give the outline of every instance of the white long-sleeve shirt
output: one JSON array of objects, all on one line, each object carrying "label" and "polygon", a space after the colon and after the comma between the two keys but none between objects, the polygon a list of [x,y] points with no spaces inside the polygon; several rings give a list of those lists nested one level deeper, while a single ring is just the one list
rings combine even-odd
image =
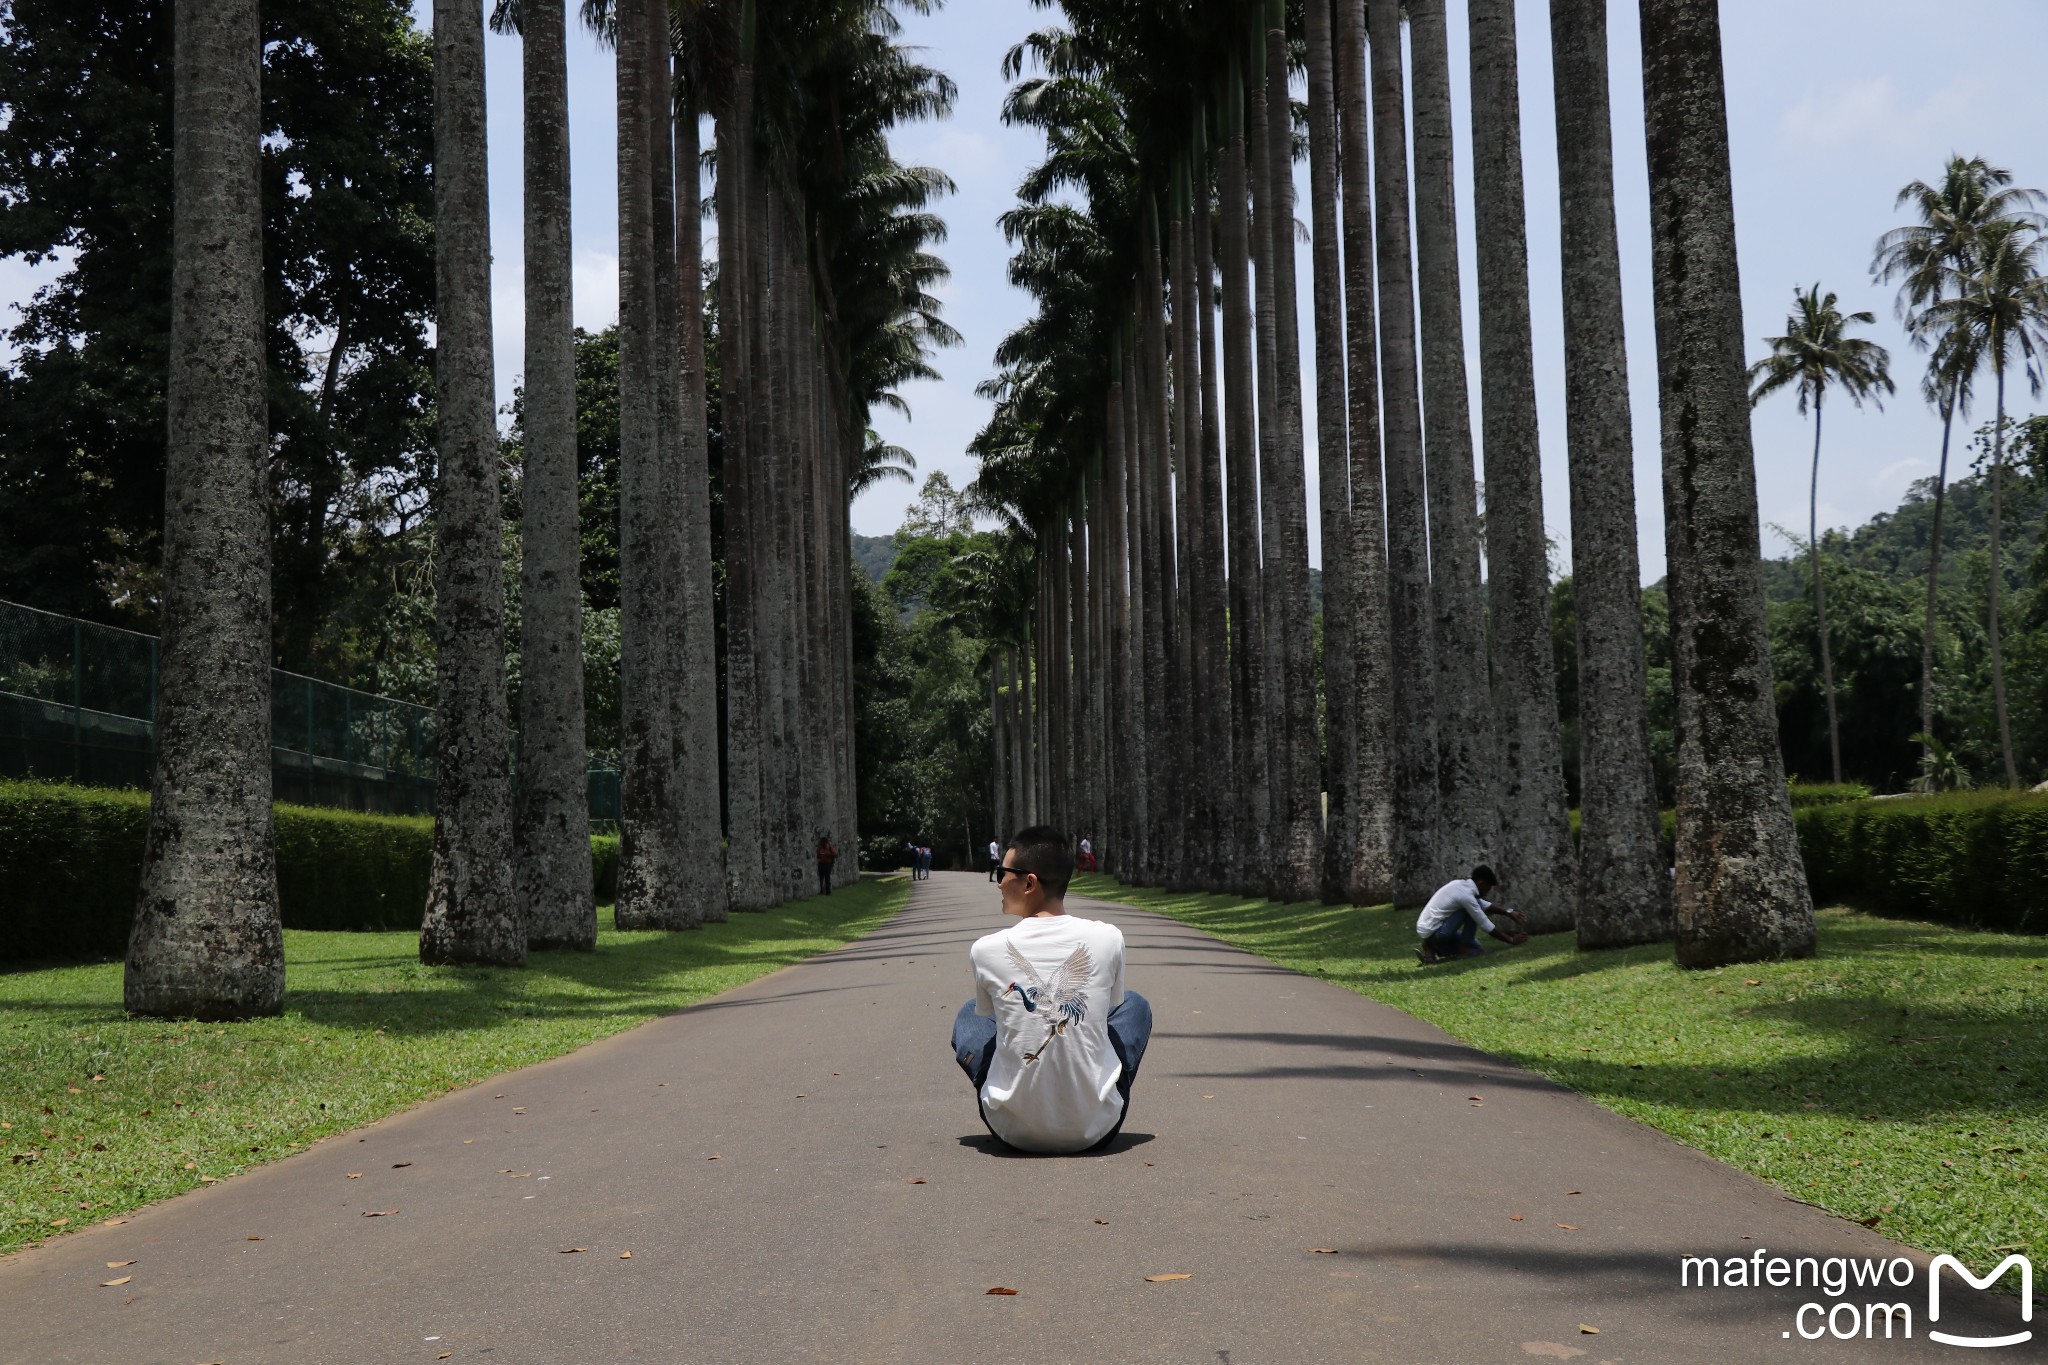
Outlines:
[{"label": "white long-sleeve shirt", "polygon": [[1448,927],[1454,927],[1461,916],[1470,916],[1482,931],[1491,933],[1495,927],[1487,912],[1491,903],[1480,897],[1474,882],[1469,879],[1457,879],[1445,884],[1431,898],[1418,916],[1416,931],[1419,936],[1429,937]]}]

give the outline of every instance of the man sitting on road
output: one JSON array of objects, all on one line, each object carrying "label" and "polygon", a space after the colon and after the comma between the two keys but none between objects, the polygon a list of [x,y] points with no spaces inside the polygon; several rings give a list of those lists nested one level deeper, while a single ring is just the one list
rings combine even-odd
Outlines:
[{"label": "man sitting on road", "polygon": [[[1456,879],[1445,884],[1430,899],[1418,917],[1415,930],[1421,939],[1417,952],[1422,965],[1430,965],[1443,960],[1478,956],[1484,951],[1475,941],[1480,930],[1509,945],[1525,944],[1529,934],[1519,929],[1502,932],[1487,915],[1493,905],[1486,899],[1499,882],[1488,865],[1475,866],[1469,879]],[[1522,925],[1524,917],[1513,908],[1504,908],[1499,912]]]},{"label": "man sitting on road", "polygon": [[1120,930],[1109,923],[1068,915],[1063,900],[1075,865],[1063,834],[1047,826],[1033,826],[1013,837],[998,868],[1002,912],[1017,923],[977,940],[969,953],[974,996],[961,1007],[953,1028],[954,1057],[977,1091],[983,1122],[997,1138],[1023,1151],[1073,1154],[1107,1141],[1120,1131],[1152,1027],[1151,1006],[1141,995],[1124,989],[1124,941]]}]

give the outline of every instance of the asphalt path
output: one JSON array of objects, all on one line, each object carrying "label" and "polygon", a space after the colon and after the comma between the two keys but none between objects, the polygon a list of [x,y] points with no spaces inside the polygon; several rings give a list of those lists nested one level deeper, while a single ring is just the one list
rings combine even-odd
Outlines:
[{"label": "asphalt path", "polygon": [[[996,890],[977,875],[940,873],[917,885],[906,911],[862,940],[579,1052],[443,1098],[297,1156],[0,1261],[0,1361],[17,1362],[785,1361],[961,1362],[969,1359],[1120,1362],[1875,1361],[1957,1355],[1927,1340],[1925,1257],[1817,1210],[1361,995],[1286,971],[1156,915],[1079,899],[1069,909],[1120,924],[1129,940],[1128,983],[1153,1001],[1157,1025],[1124,1134],[1102,1153],[1076,1157],[1018,1156],[988,1137],[948,1047],[949,1021],[968,992],[967,945],[1001,924]],[[1811,1288],[1680,1288],[1680,1257],[1908,1257],[1913,1286],[1832,1296]],[[1800,1305],[1900,1301],[1912,1309],[1912,1341],[1800,1339],[1827,1321]],[[2017,1303],[1948,1283],[1939,1329],[1981,1336],[2024,1330]],[[1985,1357],[2043,1359],[2041,1339]]]}]

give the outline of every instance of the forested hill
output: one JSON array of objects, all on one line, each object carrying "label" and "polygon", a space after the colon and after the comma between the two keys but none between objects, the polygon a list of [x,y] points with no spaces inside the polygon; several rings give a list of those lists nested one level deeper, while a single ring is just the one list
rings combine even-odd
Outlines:
[{"label": "forested hill", "polygon": [[851,538],[853,558],[872,582],[879,583],[886,575],[899,551],[894,535],[870,536],[854,533]]}]

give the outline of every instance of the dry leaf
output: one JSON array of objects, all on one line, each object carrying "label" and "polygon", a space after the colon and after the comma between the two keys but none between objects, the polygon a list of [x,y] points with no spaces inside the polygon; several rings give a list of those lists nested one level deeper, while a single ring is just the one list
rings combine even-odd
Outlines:
[{"label": "dry leaf", "polygon": [[462,1139],[463,1145],[470,1145],[474,1143],[474,1139]]},{"label": "dry leaf", "polygon": [[1309,1249],[1312,1254],[1339,1254],[1334,1248],[1319,1247]]},{"label": "dry leaf", "polygon": [[265,1240],[264,1236],[256,1235],[250,1235],[244,1238],[246,1241],[255,1242]]},{"label": "dry leaf", "polygon": [[347,1179],[353,1180],[362,1178],[364,1173],[360,1172],[349,1172],[347,1175]]},{"label": "dry leaf", "polygon": [[453,1351],[440,1353],[435,1357],[437,1360],[450,1358],[454,1352]]},{"label": "dry leaf", "polygon": [[1854,1220],[1867,1228],[1874,1228],[1880,1221],[1880,1215],[1872,1215],[1866,1218]]},{"label": "dry leaf", "polygon": [[1477,1095],[1468,1096],[1468,1100],[1476,1102],[1483,1102],[1481,1096]]},{"label": "dry leaf", "polygon": [[388,1216],[393,1215],[399,1211],[398,1209],[392,1209],[388,1210],[364,1211],[362,1216],[368,1218]]},{"label": "dry leaf", "polygon": [[60,1227],[70,1224],[70,1217],[59,1217],[50,1220],[51,1225]]},{"label": "dry leaf", "polygon": [[1018,1295],[1017,1289],[1002,1287],[993,1287],[984,1292],[988,1295],[1013,1296]]},{"label": "dry leaf", "polygon": [[526,1109],[523,1107],[516,1107],[511,1111],[515,1114],[522,1114],[526,1113]]},{"label": "dry leaf", "polygon": [[1192,1278],[1192,1273],[1168,1273],[1148,1276],[1144,1279],[1148,1282],[1161,1282],[1181,1280]]},{"label": "dry leaf", "polygon": [[1554,1226],[1566,1230],[1579,1230],[1578,1226],[1560,1222]]},{"label": "dry leaf", "polygon": [[921,1177],[908,1178],[907,1183],[917,1185],[929,1183],[926,1179]]},{"label": "dry leaf", "polygon": [[1107,1226],[1109,1220],[1097,1218],[1093,1221],[1098,1225]]},{"label": "dry leaf", "polygon": [[113,1218],[104,1221],[103,1226],[116,1226],[124,1224],[129,1220],[123,1218]]},{"label": "dry leaf", "polygon": [[1572,1196],[1581,1194],[1583,1192],[1577,1189],[1565,1192],[1567,1196]]},{"label": "dry leaf", "polygon": [[1744,984],[1747,985],[1753,986],[1761,984],[1760,979],[1745,979]]},{"label": "dry leaf", "polygon": [[1524,1221],[1524,1215],[1520,1214],[1510,1214],[1509,1217],[1511,1221]]},{"label": "dry leaf", "polygon": [[722,1160],[722,1155],[720,1154],[711,1154],[705,1159],[711,1161]]},{"label": "dry leaf", "polygon": [[1579,1326],[1579,1331],[1583,1334],[1599,1334],[1600,1329],[1582,1322]]},{"label": "dry leaf", "polygon": [[392,1168],[397,1169],[411,1166],[414,1163],[410,1160],[393,1163]]},{"label": "dry leaf", "polygon": [[130,1260],[114,1261],[106,1262],[105,1265],[107,1269],[116,1269],[123,1268],[139,1263],[135,1260]]},{"label": "dry leaf", "polygon": [[108,1281],[100,1282],[100,1287],[115,1287],[130,1283],[133,1277],[131,1276],[123,1276]]},{"label": "dry leaf", "polygon": [[1200,1097],[1207,1100],[1216,1098],[1214,1094],[1204,1094]]},{"label": "dry leaf", "polygon": [[201,1174],[198,1178],[202,1183],[216,1183],[220,1178]]},{"label": "dry leaf", "polygon": [[629,1250],[619,1253],[619,1259],[632,1259],[632,1254]]},{"label": "dry leaf", "polygon": [[561,1249],[561,1254],[574,1254],[587,1252],[588,1247],[570,1247]]}]

